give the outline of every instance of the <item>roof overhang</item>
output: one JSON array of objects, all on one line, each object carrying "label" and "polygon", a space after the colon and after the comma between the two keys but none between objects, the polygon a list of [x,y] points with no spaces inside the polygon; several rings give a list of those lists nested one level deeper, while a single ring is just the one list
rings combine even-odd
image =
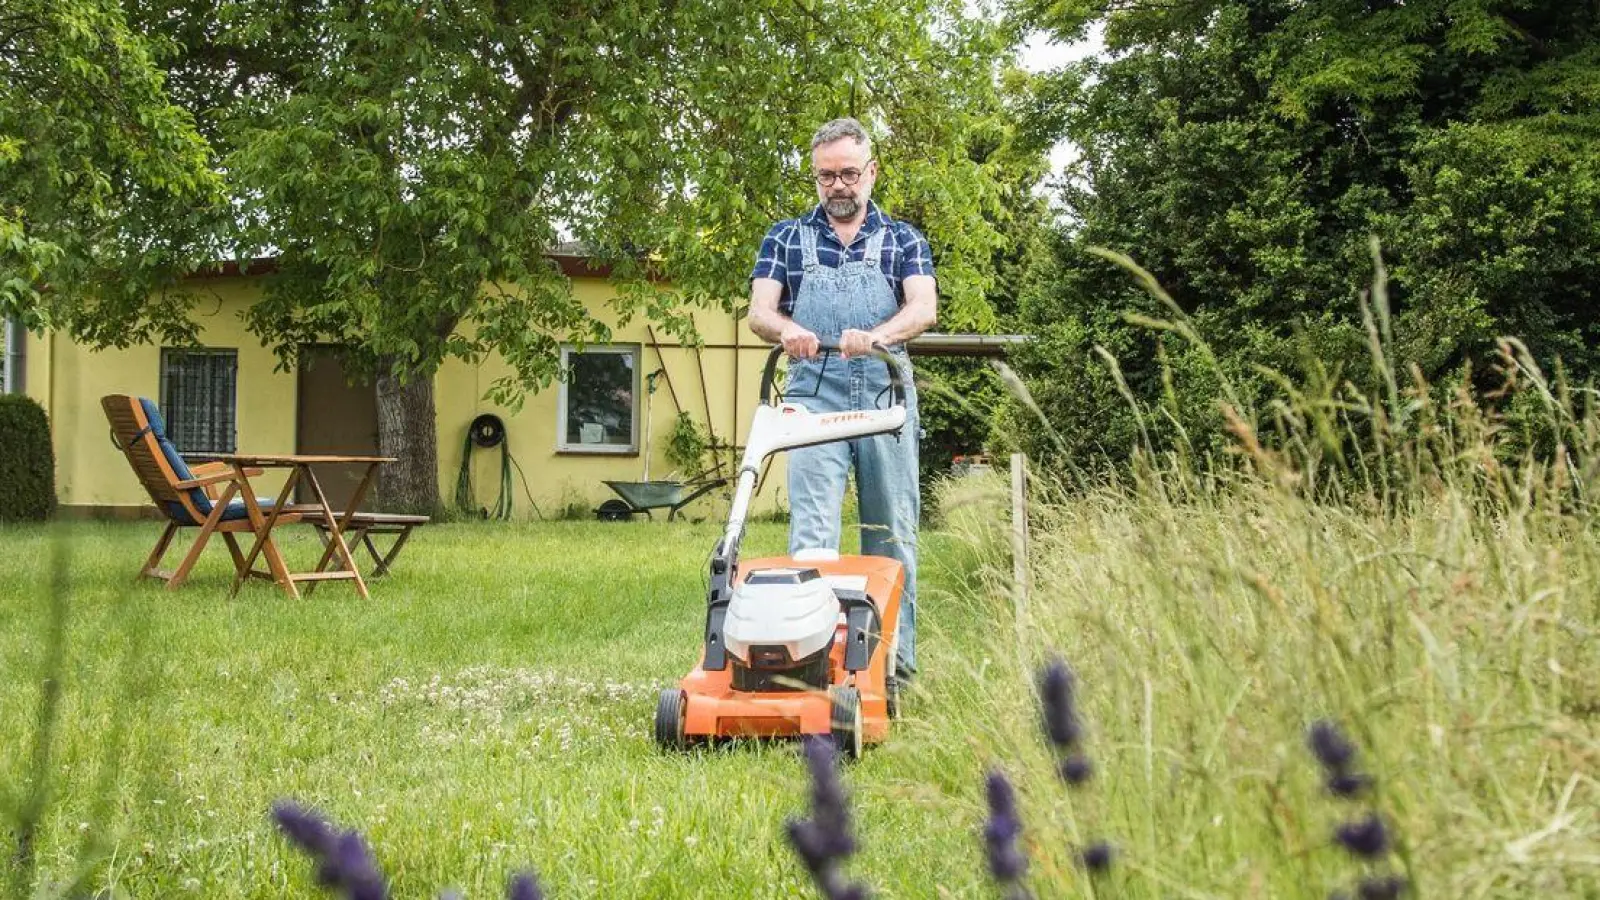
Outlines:
[{"label": "roof overhang", "polygon": [[[244,260],[232,260],[218,261],[193,272],[186,277],[192,279],[255,277],[273,274],[279,270],[279,261],[275,255]],[[612,265],[587,256],[568,253],[550,253],[545,256],[557,265],[563,275],[570,278],[609,278],[612,273]]]},{"label": "roof overhang", "polygon": [[1032,340],[1031,336],[1014,334],[1002,335],[955,333],[940,333],[928,332],[908,342],[906,351],[913,356],[977,357],[1002,358],[1007,350]]}]

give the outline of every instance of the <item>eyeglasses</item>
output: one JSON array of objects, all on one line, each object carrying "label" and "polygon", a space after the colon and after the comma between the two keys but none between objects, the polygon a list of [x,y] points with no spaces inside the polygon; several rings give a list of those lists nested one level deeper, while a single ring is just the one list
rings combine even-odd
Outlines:
[{"label": "eyeglasses", "polygon": [[853,186],[857,184],[863,174],[863,170],[848,168],[836,173],[831,171],[824,170],[816,172],[813,177],[817,184],[823,187],[832,187],[836,181],[840,181],[847,186]]}]

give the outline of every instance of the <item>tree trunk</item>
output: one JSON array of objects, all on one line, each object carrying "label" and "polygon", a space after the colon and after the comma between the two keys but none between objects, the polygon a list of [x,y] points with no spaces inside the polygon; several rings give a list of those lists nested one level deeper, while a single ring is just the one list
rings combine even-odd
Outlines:
[{"label": "tree trunk", "polygon": [[396,369],[404,364],[393,358],[383,360],[376,382],[379,451],[381,455],[396,458],[396,462],[382,465],[379,476],[377,506],[385,511],[437,515],[442,512],[438,474],[437,429],[433,378],[431,374],[409,373],[403,382]]}]

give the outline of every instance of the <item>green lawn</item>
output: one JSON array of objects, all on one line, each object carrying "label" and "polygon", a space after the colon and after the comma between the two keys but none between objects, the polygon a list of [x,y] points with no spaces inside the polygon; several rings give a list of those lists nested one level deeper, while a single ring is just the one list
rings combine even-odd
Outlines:
[{"label": "green lawn", "polygon": [[[1166,475],[1140,487],[1101,487],[1034,504],[1033,592],[1020,608],[1012,602],[1003,484],[972,479],[944,492],[942,526],[925,541],[919,683],[891,740],[845,770],[862,846],[848,870],[885,898],[994,897],[983,860],[984,772],[997,765],[1017,784],[1031,890],[1039,898],[1327,898],[1364,874],[1403,873],[1419,898],[1600,898],[1600,527],[1538,489],[1500,495],[1445,484],[1422,489],[1396,507],[1312,505],[1271,479],[1187,483]],[[554,897],[815,897],[783,835],[784,819],[805,810],[808,785],[793,743],[662,754],[649,737],[655,697],[697,659],[705,559],[717,536],[711,524],[560,522],[540,525],[440,524],[423,530],[367,603],[333,584],[296,603],[260,582],[228,601],[229,561],[220,549],[182,592],[126,584],[156,533],[155,525],[76,525],[65,528],[71,577],[61,736],[48,765],[55,796],[38,842],[41,871],[58,880],[103,825],[110,853],[89,882],[120,897],[274,897],[312,893],[310,864],[274,833],[267,811],[282,796],[313,804],[369,836],[398,897],[430,898],[451,886],[470,898],[501,897],[509,873],[532,864]],[[20,805],[49,631],[49,539],[44,529],[0,528],[1,779],[8,811]],[[1072,791],[1056,780],[1030,684],[1034,663],[1057,650],[1075,667],[1093,781]],[[1360,745],[1355,769],[1375,777],[1375,790],[1351,802],[1329,797],[1305,740],[1307,725],[1326,716]],[[1334,843],[1334,829],[1374,809],[1391,836],[1382,862],[1362,865]],[[1117,847],[1111,876],[1092,881],[1075,866],[1076,849],[1101,838]],[[783,527],[757,525],[747,545],[752,556],[781,548]],[[314,537],[298,534],[289,552],[314,555]]]},{"label": "green lawn", "polygon": [[[158,531],[155,524],[76,524],[63,527],[71,581],[61,730],[49,764],[55,790],[38,842],[40,871],[64,879],[83,841],[102,833],[111,856],[90,884],[124,896],[264,897],[311,893],[310,866],[278,837],[267,816],[274,799],[297,797],[368,835],[398,897],[431,897],[450,886],[470,897],[501,897],[508,874],[531,864],[553,897],[807,896],[807,877],[782,837],[784,819],[805,809],[807,784],[795,745],[742,746],[677,755],[659,752],[649,736],[656,695],[697,659],[706,558],[718,535],[715,525],[564,523],[434,525],[415,534],[392,575],[374,584],[367,602],[346,585],[325,585],[297,603],[262,581],[227,599],[231,570],[224,549],[211,547],[193,579],[177,593],[127,583]],[[854,870],[890,896],[930,896],[930,884],[967,896],[981,885],[981,766],[956,736],[968,710],[918,698],[893,745],[874,752],[849,772],[864,849]],[[50,540],[43,528],[0,528],[0,673],[0,755],[11,804],[20,804],[47,644]],[[923,608],[924,693],[951,679],[973,612],[940,594],[938,552],[930,550]],[[783,526],[759,525],[747,539],[746,556],[782,550]],[[309,530],[289,532],[285,552],[304,560],[317,546]],[[114,806],[96,809],[108,755],[115,754]]]}]

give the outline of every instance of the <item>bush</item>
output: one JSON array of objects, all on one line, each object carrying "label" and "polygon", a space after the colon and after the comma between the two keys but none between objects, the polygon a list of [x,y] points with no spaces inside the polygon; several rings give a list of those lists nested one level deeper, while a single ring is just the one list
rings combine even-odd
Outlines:
[{"label": "bush", "polygon": [[55,508],[54,461],[49,425],[44,409],[31,398],[20,395],[0,395],[0,521],[45,520]]}]

